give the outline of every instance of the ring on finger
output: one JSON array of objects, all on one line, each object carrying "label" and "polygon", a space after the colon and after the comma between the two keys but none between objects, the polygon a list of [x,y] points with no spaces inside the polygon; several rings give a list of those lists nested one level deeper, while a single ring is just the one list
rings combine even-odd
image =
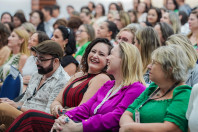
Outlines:
[{"label": "ring on finger", "polygon": [[65,120],[66,123],[70,122],[69,121],[69,117],[66,117]]}]

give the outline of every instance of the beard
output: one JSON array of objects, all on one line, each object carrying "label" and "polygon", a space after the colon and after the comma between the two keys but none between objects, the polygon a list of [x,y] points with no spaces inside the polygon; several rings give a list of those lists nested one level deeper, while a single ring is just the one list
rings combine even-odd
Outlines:
[{"label": "beard", "polygon": [[49,66],[45,68],[39,65],[36,66],[40,68],[39,70],[38,68],[38,73],[42,75],[49,73],[49,72],[53,71],[53,62],[52,60]]}]

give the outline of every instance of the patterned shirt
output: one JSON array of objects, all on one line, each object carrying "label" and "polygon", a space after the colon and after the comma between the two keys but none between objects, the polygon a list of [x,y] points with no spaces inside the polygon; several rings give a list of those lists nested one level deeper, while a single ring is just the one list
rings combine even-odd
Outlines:
[{"label": "patterned shirt", "polygon": [[59,93],[65,86],[68,81],[69,81],[70,77],[64,70],[61,65],[59,67],[54,73],[51,77],[47,78],[47,79],[44,83],[39,89],[37,92],[36,90],[38,87],[43,76],[37,73],[33,74],[26,91],[23,97],[19,102],[23,102],[22,108],[23,107],[30,109],[33,109],[43,111],[49,113],[50,113],[50,106]]}]

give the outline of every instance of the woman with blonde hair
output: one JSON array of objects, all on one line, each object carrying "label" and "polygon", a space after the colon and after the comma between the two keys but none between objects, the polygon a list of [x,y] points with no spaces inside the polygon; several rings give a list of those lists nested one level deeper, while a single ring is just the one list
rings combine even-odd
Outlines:
[{"label": "woman with blonde hair", "polygon": [[118,29],[120,30],[125,27],[131,23],[131,21],[130,17],[128,13],[124,11],[120,11],[115,17],[114,22],[117,26]]},{"label": "woman with blonde hair", "polygon": [[149,72],[147,67],[151,62],[152,58],[151,60],[151,55],[154,50],[158,48],[161,44],[159,37],[156,31],[151,27],[146,27],[141,29],[136,32],[135,43],[134,45],[139,49],[141,55],[143,66],[144,80],[145,78],[146,83],[150,83],[149,76]]},{"label": "woman with blonde hair", "polygon": [[180,33],[181,23],[179,17],[179,15],[172,11],[167,11],[162,15],[162,19],[161,17],[160,22],[165,22],[171,25],[173,29],[174,33],[175,34]]},{"label": "woman with blonde hair", "polygon": [[127,132],[131,131],[140,132],[152,132],[156,131],[165,132],[187,132],[188,128],[188,122],[185,116],[187,110],[189,99],[191,92],[191,87],[185,84],[186,76],[188,69],[188,60],[187,56],[180,46],[176,45],[170,45],[166,46],[162,46],[155,50],[152,54],[152,63],[148,67],[150,70],[150,80],[154,83],[151,83],[149,87],[129,106],[122,116],[120,120],[120,132]]},{"label": "woman with blonde hair", "polygon": [[11,34],[8,39],[8,46],[11,50],[12,53],[11,53],[10,57],[6,63],[0,67],[0,77],[2,80],[6,80],[5,79],[9,73],[11,65],[17,69],[21,72],[22,72],[22,69],[26,61],[26,60],[30,54],[30,52],[27,47],[28,47],[29,33],[28,35],[27,31],[19,28],[16,28]]},{"label": "woman with blonde hair", "polygon": [[137,30],[135,26],[131,27],[127,27],[129,26],[126,27],[121,29],[119,33],[117,34],[116,38],[116,42],[119,43],[122,41],[132,44],[134,44],[135,38],[135,33]]},{"label": "woman with blonde hair", "polygon": [[172,45],[170,44],[178,45],[182,48],[183,52],[184,50],[188,58],[188,65],[189,69],[190,69],[188,73],[188,77],[186,81],[186,84],[192,87],[192,86],[198,82],[198,64],[196,64],[196,63],[198,59],[198,55],[196,51],[193,47],[190,41],[185,35],[179,34],[176,34],[169,36],[166,42],[166,45]]},{"label": "woman with blonde hair", "polygon": [[[42,119],[43,123],[41,124],[37,123],[40,122],[37,117],[36,121],[34,118],[37,116],[36,112],[25,113],[21,117],[20,115],[21,119],[18,118],[14,123],[9,130],[15,131],[16,132],[22,130],[27,130],[28,126],[23,127],[28,121],[31,125],[32,130],[39,131],[44,131],[49,132],[49,128],[55,129],[57,131],[67,131],[71,132],[76,131],[92,132],[93,131],[97,132],[106,131],[118,131],[119,127],[119,121],[120,117],[129,104],[133,102],[145,89],[145,83],[143,78],[141,57],[139,52],[137,48],[133,45],[123,42],[121,42],[112,49],[110,54],[107,58],[107,73],[114,76],[115,80],[109,80],[98,90],[94,96],[84,103],[79,106],[74,108],[74,109],[63,112],[65,116],[61,116],[54,121],[54,117],[43,113]],[[91,52],[95,53],[95,50],[91,50]],[[98,48],[102,48],[100,44]],[[56,107],[54,103],[54,107]],[[32,115],[32,117],[29,116]]]}]

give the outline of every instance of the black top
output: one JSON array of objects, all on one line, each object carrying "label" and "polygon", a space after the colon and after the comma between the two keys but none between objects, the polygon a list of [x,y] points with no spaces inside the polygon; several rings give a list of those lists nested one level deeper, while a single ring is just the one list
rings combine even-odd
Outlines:
[{"label": "black top", "polygon": [[61,62],[61,64],[63,68],[70,64],[71,63],[73,63],[78,67],[79,64],[76,60],[72,55],[65,55],[67,56],[63,56]]}]

